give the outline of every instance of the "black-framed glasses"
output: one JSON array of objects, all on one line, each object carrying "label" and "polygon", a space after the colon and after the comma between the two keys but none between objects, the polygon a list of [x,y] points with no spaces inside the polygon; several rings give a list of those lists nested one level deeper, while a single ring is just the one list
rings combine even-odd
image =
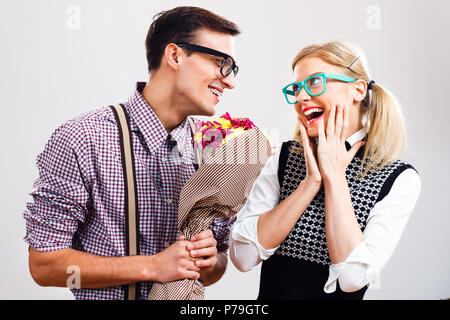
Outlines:
[{"label": "black-framed glasses", "polygon": [[223,77],[227,77],[229,75],[233,72],[235,77],[240,69],[236,64],[233,58],[227,54],[210,48],[198,45],[193,44],[181,43],[175,43],[177,46],[187,48],[197,52],[205,53],[223,58],[220,69],[221,74]]}]

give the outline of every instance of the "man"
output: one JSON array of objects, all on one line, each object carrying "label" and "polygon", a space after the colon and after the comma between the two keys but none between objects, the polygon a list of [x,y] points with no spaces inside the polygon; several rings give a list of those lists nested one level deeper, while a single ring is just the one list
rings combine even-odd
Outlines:
[{"label": "man", "polygon": [[124,187],[118,127],[111,109],[107,106],[80,116],[66,123],[55,131],[37,161],[39,176],[31,193],[34,201],[28,204],[24,214],[27,224],[26,242],[30,245],[29,256],[30,273],[35,281],[42,286],[67,286],[68,270],[79,270],[81,288],[72,288],[76,299],[125,299],[128,283],[138,283],[137,299],[146,299],[154,281],[165,282],[181,279],[200,279],[206,287],[219,280],[226,269],[229,230],[232,222],[227,219],[215,219],[210,228],[199,233],[188,242],[177,231],[177,209],[179,193],[185,182],[195,171],[193,163],[194,155],[189,124],[186,117],[190,115],[214,115],[216,105],[225,89],[233,89],[238,69],[234,61],[234,36],[240,33],[236,25],[204,9],[193,7],[178,7],[159,14],[151,25],[145,42],[150,76],[148,83],[138,83],[135,92],[124,105],[130,120],[139,210],[139,255],[127,257],[124,200]]}]

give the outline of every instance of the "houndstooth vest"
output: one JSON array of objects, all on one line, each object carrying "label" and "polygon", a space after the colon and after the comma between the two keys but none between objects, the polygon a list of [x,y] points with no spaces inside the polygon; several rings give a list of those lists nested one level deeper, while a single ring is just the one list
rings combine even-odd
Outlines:
[{"label": "houndstooth vest", "polygon": [[[326,241],[325,226],[325,196],[323,186],[300,218],[294,227],[275,253],[277,254],[305,260],[325,265],[331,265]],[[356,178],[362,171],[362,155],[364,150],[362,146],[347,168],[346,175],[351,199],[357,220],[362,231],[364,230],[371,209],[388,194],[397,176],[407,168],[414,168],[402,160],[398,160],[387,165],[377,172],[370,171],[361,179]],[[280,155],[280,164],[278,174],[280,185],[280,202],[289,196],[306,176],[306,168],[304,154],[293,152],[291,147],[300,147],[297,141],[289,141],[283,143]],[[350,149],[350,144],[346,142],[347,151]]]}]

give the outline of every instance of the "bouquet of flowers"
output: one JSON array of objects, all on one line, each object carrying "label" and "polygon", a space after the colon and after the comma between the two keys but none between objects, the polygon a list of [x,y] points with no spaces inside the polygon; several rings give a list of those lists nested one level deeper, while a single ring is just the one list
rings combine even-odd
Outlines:
[{"label": "bouquet of flowers", "polygon": [[201,122],[198,126],[194,138],[194,148],[204,148],[209,145],[216,147],[241,134],[245,131],[256,127],[254,123],[248,118],[232,118],[227,112],[217,119],[212,121]]},{"label": "bouquet of flowers", "polygon": [[[195,125],[195,132],[193,137],[194,149],[196,151],[199,168],[187,181],[180,194],[178,213],[178,230],[185,235],[186,240],[190,240],[192,236],[208,228],[214,218],[233,217],[244,205],[253,184],[272,152],[269,137],[247,118],[233,118],[227,113],[212,121],[202,122]],[[185,279],[166,283],[154,283],[148,298],[160,300],[200,300],[204,298],[204,286],[197,280]]]}]

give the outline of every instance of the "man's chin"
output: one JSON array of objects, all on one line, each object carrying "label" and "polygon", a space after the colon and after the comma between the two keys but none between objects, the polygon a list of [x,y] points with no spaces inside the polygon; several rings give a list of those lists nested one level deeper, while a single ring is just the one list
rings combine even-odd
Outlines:
[{"label": "man's chin", "polygon": [[206,101],[201,102],[197,101],[197,103],[191,105],[191,115],[195,115],[202,116],[210,117],[215,115],[217,110],[217,104],[219,103],[214,103],[209,101],[205,102]]},{"label": "man's chin", "polygon": [[199,111],[202,113],[198,115],[207,116],[214,116],[216,113],[216,105],[211,105],[213,104],[206,106]]}]

